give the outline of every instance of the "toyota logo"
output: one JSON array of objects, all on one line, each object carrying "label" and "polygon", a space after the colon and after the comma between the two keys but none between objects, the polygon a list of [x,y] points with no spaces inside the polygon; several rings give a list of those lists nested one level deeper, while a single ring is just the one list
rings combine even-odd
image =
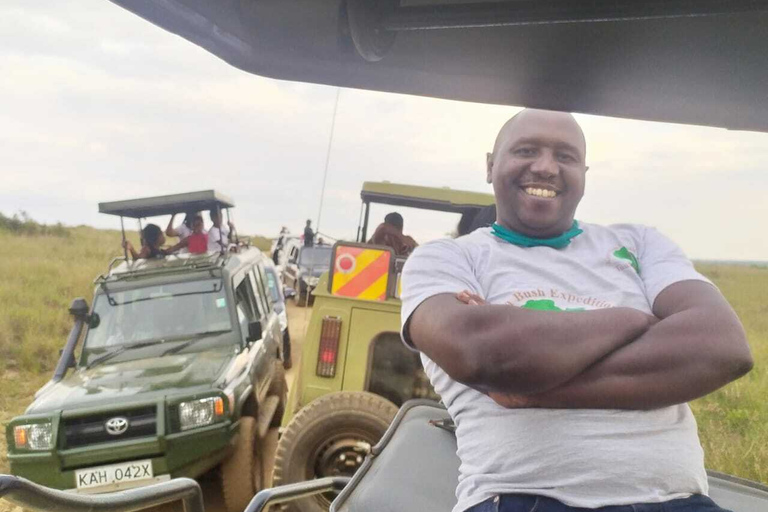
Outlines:
[{"label": "toyota logo", "polygon": [[111,435],[116,436],[120,435],[126,432],[128,428],[129,424],[128,419],[121,417],[116,417],[108,420],[105,424],[105,428],[107,433]]}]

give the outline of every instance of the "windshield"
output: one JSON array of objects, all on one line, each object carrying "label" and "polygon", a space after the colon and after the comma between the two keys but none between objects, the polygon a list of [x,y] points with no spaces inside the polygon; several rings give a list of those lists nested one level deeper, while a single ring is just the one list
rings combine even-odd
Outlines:
[{"label": "windshield", "polygon": [[139,343],[153,340],[178,339],[206,333],[232,330],[226,296],[220,279],[158,285],[117,292],[99,293],[95,299],[94,312],[99,316],[98,325],[89,329],[84,345],[84,349],[95,349]]},{"label": "windshield", "polygon": [[326,247],[313,247],[303,248],[299,256],[298,265],[305,267],[318,267],[329,268],[331,259],[332,247],[328,246]]}]

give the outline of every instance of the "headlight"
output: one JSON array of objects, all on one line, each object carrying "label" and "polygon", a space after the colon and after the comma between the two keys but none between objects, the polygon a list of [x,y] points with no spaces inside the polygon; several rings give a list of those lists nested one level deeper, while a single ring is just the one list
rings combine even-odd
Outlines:
[{"label": "headlight", "polygon": [[213,423],[224,416],[225,409],[222,397],[210,397],[202,399],[179,403],[179,415],[180,427],[182,431],[194,428],[205,426]]},{"label": "headlight", "polygon": [[14,438],[16,449],[43,450],[48,450],[52,449],[52,445],[53,431],[51,422],[44,423],[21,425],[14,426]]}]

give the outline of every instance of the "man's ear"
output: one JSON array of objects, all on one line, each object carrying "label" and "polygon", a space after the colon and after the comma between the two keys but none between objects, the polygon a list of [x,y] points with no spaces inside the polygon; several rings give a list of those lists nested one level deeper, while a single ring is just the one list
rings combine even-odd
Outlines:
[{"label": "man's ear", "polygon": [[486,153],[486,182],[490,184],[491,182],[492,184],[492,177],[493,159],[494,155],[490,152]]}]

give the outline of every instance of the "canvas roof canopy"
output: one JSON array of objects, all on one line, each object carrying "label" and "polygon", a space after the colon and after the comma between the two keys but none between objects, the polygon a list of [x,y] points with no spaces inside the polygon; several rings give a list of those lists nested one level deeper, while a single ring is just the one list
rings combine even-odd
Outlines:
[{"label": "canvas roof canopy", "polygon": [[221,193],[214,190],[192,192],[118,201],[99,203],[99,212],[112,215],[133,218],[142,218],[179,213],[203,211],[212,209],[216,207],[224,208],[235,207],[234,202],[228,197]]},{"label": "canvas roof canopy", "polygon": [[387,182],[364,182],[361,194],[362,201],[447,212],[462,213],[467,210],[488,206],[495,203],[494,196],[490,194],[468,191],[456,190],[445,187],[441,188],[399,184]]},{"label": "canvas roof canopy", "polygon": [[276,0],[111,0],[117,4],[198,45],[242,70],[273,78],[486,103],[523,106],[640,119],[724,127],[730,129],[768,131],[768,0]]}]

